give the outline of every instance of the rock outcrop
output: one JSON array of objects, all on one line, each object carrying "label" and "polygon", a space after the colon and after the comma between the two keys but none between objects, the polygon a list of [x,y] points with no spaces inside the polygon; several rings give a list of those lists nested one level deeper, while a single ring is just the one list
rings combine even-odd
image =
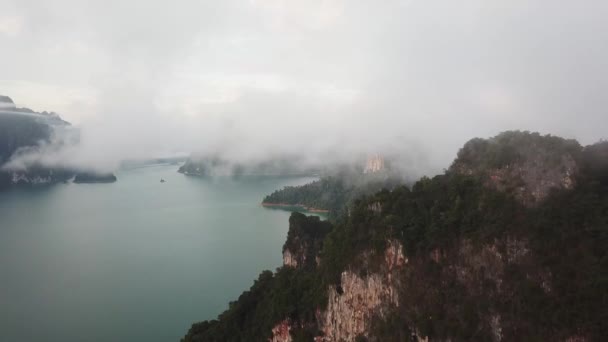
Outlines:
[{"label": "rock outcrop", "polygon": [[608,199],[608,142],[582,148],[578,143],[558,138],[523,132],[509,132],[489,140],[477,139],[467,143],[448,172],[433,178],[423,178],[411,187],[401,187],[361,198],[353,203],[348,215],[324,232],[316,221],[299,214],[292,215],[287,241],[283,249],[284,265],[275,273],[265,274],[217,321],[198,323],[189,332],[185,341],[229,340],[234,336],[233,329],[239,327],[253,338],[274,341],[366,341],[370,342],[433,341],[603,341],[608,334],[605,323],[608,249],[607,241]]},{"label": "rock outcrop", "polygon": [[342,272],[340,288],[329,288],[328,309],[319,315],[320,328],[324,335],[318,340],[327,341],[353,341],[360,335],[365,336],[370,329],[373,316],[386,316],[391,305],[398,306],[398,296],[394,285],[383,274],[373,274],[361,277],[350,271]]},{"label": "rock outcrop", "polygon": [[277,324],[272,330],[272,337],[267,341],[272,342],[291,342],[292,338],[290,333],[291,329],[291,322],[287,319]]},{"label": "rock outcrop", "polygon": [[366,174],[371,173],[379,172],[385,170],[385,161],[383,157],[379,155],[375,155],[373,156],[368,158],[363,172]]},{"label": "rock outcrop", "polygon": [[317,258],[322,246],[323,239],[331,229],[331,223],[322,220],[318,217],[312,216],[306,216],[300,213],[293,212],[289,220],[289,229],[287,239],[283,248],[283,261],[285,266],[290,267],[315,267],[317,263]]},{"label": "rock outcrop", "polygon": [[527,206],[534,206],[543,201],[554,189],[572,189],[575,185],[576,179],[579,169],[578,160],[583,148],[575,141],[551,136],[542,136],[537,133],[519,132],[507,132],[490,139],[474,139],[468,142],[460,151],[450,170],[465,175],[473,175],[482,177],[486,185],[499,191],[512,193],[520,202]]},{"label": "rock outcrop", "polygon": [[328,306],[326,310],[318,313],[319,328],[324,334],[317,337],[317,341],[353,341],[359,336],[367,336],[371,328],[372,319],[377,317],[383,318],[390,312],[391,308],[399,305],[398,285],[399,277],[394,275],[408,262],[403,253],[403,247],[398,241],[392,240],[387,243],[387,248],[384,254],[384,263],[379,272],[362,276],[350,270],[342,272],[339,286],[328,288]]}]

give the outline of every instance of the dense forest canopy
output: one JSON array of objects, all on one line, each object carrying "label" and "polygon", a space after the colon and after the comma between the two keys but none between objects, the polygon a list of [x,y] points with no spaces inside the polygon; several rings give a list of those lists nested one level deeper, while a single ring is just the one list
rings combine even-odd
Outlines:
[{"label": "dense forest canopy", "polygon": [[[450,339],[454,341],[492,340],[496,330],[487,323],[489,317],[501,317],[500,337],[505,340],[563,340],[575,335],[587,341],[599,341],[607,336],[608,300],[608,144],[604,142],[583,148],[574,141],[524,132],[508,132],[488,141],[475,138],[464,146],[453,164],[477,167],[479,172],[458,172],[456,166],[444,174],[431,178],[423,178],[410,187],[401,186],[391,191],[386,190],[354,200],[349,213],[341,216],[324,236],[319,254],[319,267],[309,268],[280,267],[276,272],[264,271],[254,285],[215,320],[194,324],[183,341],[266,341],[271,335],[271,328],[281,321],[298,322],[290,332],[294,341],[310,341],[321,333],[314,314],[327,306],[327,288],[340,286],[340,275],[346,268],[366,275],[381,267],[380,258],[389,240],[401,241],[410,263],[400,278],[400,305],[388,316],[374,321],[373,330],[360,340],[381,341],[399,341],[415,332],[436,341]],[[513,195],[513,189],[498,189],[487,186],[485,171],[507,167],[529,157],[530,144],[534,144],[547,152],[543,166],[558,166],[564,152],[577,161],[576,187],[572,189],[556,188],[539,205],[527,206]],[[290,223],[290,235],[308,236],[321,224],[319,220],[293,213]],[[516,261],[507,261],[494,268],[485,268],[470,262],[487,251],[514,253]],[[367,262],[361,262],[361,255],[367,255]],[[462,279],[464,270],[470,275]]]},{"label": "dense forest canopy", "polygon": [[333,220],[345,214],[348,206],[352,204],[355,199],[365,195],[369,195],[384,189],[392,189],[400,185],[404,184],[404,178],[396,175],[390,172],[382,172],[365,174],[351,170],[352,171],[328,174],[311,183],[300,186],[288,186],[274,192],[263,199],[263,203],[272,204],[278,204],[301,205],[310,208],[329,210],[329,218]]}]

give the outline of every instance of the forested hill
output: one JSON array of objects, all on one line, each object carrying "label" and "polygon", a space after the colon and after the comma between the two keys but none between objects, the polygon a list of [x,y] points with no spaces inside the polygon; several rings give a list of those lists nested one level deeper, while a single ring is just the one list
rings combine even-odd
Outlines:
[{"label": "forested hill", "polygon": [[235,177],[244,176],[308,176],[313,175],[319,172],[318,168],[308,165],[299,156],[287,155],[260,160],[241,162],[230,160],[220,155],[200,156],[193,155],[187,159],[185,163],[179,168],[178,172],[188,175],[204,177],[225,176],[231,176]]},{"label": "forested hill", "polygon": [[[264,271],[250,290],[245,292],[216,320],[194,324],[183,341],[410,341],[603,341],[608,334],[608,229],[608,141],[583,148],[575,141],[525,132],[508,132],[491,139],[473,139],[462,148],[452,166],[445,174],[420,180],[410,187],[403,186],[355,200],[350,212],[328,228],[318,220],[293,213],[288,241],[283,251],[290,251],[289,260],[309,260],[305,263],[289,262],[275,272]],[[316,253],[315,261],[311,263],[311,253]]]},{"label": "forested hill", "polygon": [[355,199],[364,195],[369,195],[377,192],[383,189],[392,189],[405,183],[402,177],[389,172],[382,172],[365,174],[350,170],[351,171],[331,174],[322,177],[318,180],[311,183],[300,186],[288,186],[274,192],[263,199],[263,204],[267,206],[279,205],[290,205],[329,211],[329,217],[333,219],[337,218],[344,214]]}]

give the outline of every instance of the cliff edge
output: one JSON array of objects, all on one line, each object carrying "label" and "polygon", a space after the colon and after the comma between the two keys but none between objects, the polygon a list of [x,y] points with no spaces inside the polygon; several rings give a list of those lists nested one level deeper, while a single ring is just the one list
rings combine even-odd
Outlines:
[{"label": "cliff edge", "polygon": [[323,234],[311,237],[309,228],[317,225],[316,219],[293,214],[285,250],[290,252],[284,266],[274,272],[264,271],[250,290],[242,294],[218,319],[194,324],[182,341],[558,341],[603,341],[607,335],[608,298],[608,143],[604,142],[585,147],[571,140],[525,132],[507,132],[490,139],[475,139],[465,145],[449,170],[443,175],[421,179],[410,187],[404,186],[360,198],[352,204],[348,213],[323,230]]}]

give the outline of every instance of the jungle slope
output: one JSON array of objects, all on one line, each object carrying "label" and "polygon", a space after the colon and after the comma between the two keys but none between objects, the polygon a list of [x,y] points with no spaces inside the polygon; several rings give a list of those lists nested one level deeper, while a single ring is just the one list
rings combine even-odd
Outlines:
[{"label": "jungle slope", "polygon": [[605,323],[608,318],[608,144],[604,142],[582,148],[576,141],[525,132],[507,132],[491,139],[473,139],[462,148],[450,169],[444,175],[422,179],[412,186],[382,192],[355,201],[348,215],[342,217],[331,228],[321,221],[295,213],[290,220],[290,233],[284,248],[285,265],[274,272],[264,271],[249,291],[244,292],[218,319],[194,324],[182,341],[548,341],[602,341],[608,334]]}]

